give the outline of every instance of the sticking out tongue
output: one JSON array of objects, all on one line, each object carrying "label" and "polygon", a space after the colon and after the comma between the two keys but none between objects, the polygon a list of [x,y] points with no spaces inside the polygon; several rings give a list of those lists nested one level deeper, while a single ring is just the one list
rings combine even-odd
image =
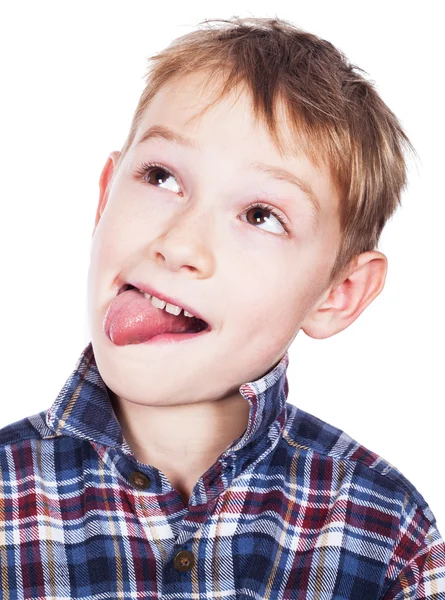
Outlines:
[{"label": "sticking out tongue", "polygon": [[157,335],[165,333],[187,333],[201,331],[204,327],[204,322],[198,319],[187,317],[182,313],[177,316],[168,313],[163,309],[158,309],[141,293],[135,289],[130,289],[119,294],[111,303],[105,316],[103,325],[105,332],[112,342],[117,345],[125,345],[145,342]]}]

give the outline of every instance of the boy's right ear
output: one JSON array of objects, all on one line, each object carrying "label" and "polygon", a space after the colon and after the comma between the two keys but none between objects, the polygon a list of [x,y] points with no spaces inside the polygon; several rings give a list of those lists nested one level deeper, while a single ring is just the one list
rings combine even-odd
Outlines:
[{"label": "boy's right ear", "polygon": [[121,153],[118,151],[112,151],[109,155],[101,173],[99,183],[100,192],[93,232],[93,236],[108,200],[109,188],[115,169],[116,165]]}]

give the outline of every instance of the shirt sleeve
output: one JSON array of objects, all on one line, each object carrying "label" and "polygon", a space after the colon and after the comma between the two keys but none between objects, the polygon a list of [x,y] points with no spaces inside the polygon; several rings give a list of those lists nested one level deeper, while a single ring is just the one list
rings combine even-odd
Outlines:
[{"label": "shirt sleeve", "polygon": [[445,545],[435,523],[429,525],[425,535],[421,537],[421,543],[413,557],[405,563],[395,577],[389,581],[381,600],[445,600]]}]

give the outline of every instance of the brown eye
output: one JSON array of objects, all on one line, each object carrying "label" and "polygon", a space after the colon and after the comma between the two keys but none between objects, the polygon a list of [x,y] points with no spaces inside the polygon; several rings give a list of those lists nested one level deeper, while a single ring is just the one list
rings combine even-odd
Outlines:
[{"label": "brown eye", "polygon": [[[148,184],[155,187],[159,187],[166,182],[170,177],[173,181],[176,179],[172,173],[167,169],[161,165],[151,164],[143,164],[141,169],[139,173]],[[169,184],[164,188],[161,187],[161,189],[170,189]],[[178,191],[177,189],[173,189],[170,191]]]},{"label": "brown eye", "polygon": [[170,175],[164,169],[157,167],[150,168],[145,178],[150,184],[155,185],[164,182]]},{"label": "brown eye", "polygon": [[[283,220],[273,208],[261,203],[257,203],[248,207],[245,212],[247,222],[253,225],[266,225],[270,227],[274,227],[274,221],[278,223],[282,230],[287,231],[286,225]],[[281,233],[275,230],[274,233]]]},{"label": "brown eye", "polygon": [[[255,207],[257,208],[252,208],[247,211],[246,215],[250,213],[251,217],[252,215],[252,219],[251,221],[248,217],[247,221],[252,223],[250,224],[262,224],[261,221],[268,221],[270,217],[269,218],[268,213],[270,216],[271,212],[272,211],[259,207]],[[264,216],[264,213],[266,213],[266,216]]]}]

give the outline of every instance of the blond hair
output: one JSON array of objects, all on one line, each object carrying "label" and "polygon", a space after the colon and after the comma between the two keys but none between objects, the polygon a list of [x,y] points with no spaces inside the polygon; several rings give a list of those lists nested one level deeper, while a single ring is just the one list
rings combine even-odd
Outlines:
[{"label": "blond hair", "polygon": [[149,58],[145,86],[135,111],[129,133],[122,150],[119,163],[131,145],[142,117],[152,99],[164,84],[193,72],[209,71],[208,81],[222,74],[224,83],[219,94],[197,117],[222,99],[240,82],[251,94],[254,118],[263,120],[280,152],[286,154],[287,150],[280,137],[276,119],[276,102],[281,101],[287,115],[292,137],[296,140],[295,148],[303,152],[318,166],[321,160],[328,168],[340,200],[339,213],[341,239],[330,276],[331,283],[353,258],[364,252],[376,249],[383,227],[400,203],[401,193],[406,184],[405,148],[415,152],[397,118],[383,101],[371,83],[360,74],[366,72],[349,62],[341,51],[327,41],[300,29],[287,21],[276,18],[234,18],[205,20],[198,25],[209,24],[209,28],[195,30],[173,40],[168,47]]}]

